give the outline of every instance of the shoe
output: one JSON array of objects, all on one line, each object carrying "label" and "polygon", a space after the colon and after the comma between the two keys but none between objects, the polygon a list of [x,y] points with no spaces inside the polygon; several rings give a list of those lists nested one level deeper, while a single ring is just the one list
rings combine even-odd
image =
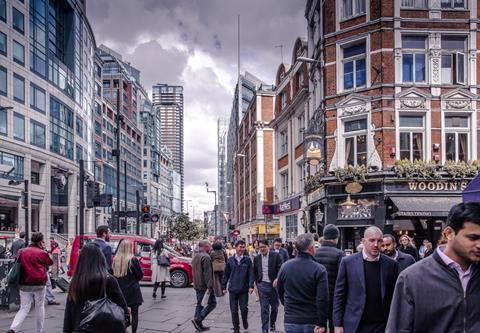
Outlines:
[{"label": "shoe", "polygon": [[162,299],[167,298],[167,296],[163,295],[161,297]]},{"label": "shoe", "polygon": [[201,331],[206,331],[210,330],[210,327],[206,326],[205,327],[201,321],[200,323],[198,323],[199,328],[200,326]]},{"label": "shoe", "polygon": [[275,324],[271,324],[273,325],[270,325],[270,330],[271,332],[275,332],[276,330]]},{"label": "shoe", "polygon": [[10,330],[7,331],[7,333],[15,333],[15,331],[14,331],[10,329]]},{"label": "shoe", "polygon": [[234,329],[233,333],[240,333],[240,329]]},{"label": "shoe", "polygon": [[61,305],[61,303],[57,301],[51,301],[53,302],[48,302],[47,305]]},{"label": "shoe", "polygon": [[245,330],[247,330],[249,326],[248,323],[248,321],[243,321],[243,326]]},{"label": "shoe", "polygon": [[152,296],[154,299],[158,296],[157,295],[155,291]]},{"label": "shoe", "polygon": [[191,321],[197,331],[201,331],[201,329],[198,322],[196,322],[198,321],[194,319],[192,320]]}]

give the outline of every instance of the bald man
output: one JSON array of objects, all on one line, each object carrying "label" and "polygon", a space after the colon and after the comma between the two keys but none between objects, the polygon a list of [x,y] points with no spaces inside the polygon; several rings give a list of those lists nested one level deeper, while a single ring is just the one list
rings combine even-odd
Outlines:
[{"label": "bald man", "polygon": [[377,227],[373,226],[366,229],[362,240],[363,251],[350,256],[344,257],[341,262],[335,288],[333,304],[333,320],[335,328],[335,333],[381,333],[385,332],[391,302],[398,273],[398,262],[381,253],[381,247],[383,239],[383,232]]}]

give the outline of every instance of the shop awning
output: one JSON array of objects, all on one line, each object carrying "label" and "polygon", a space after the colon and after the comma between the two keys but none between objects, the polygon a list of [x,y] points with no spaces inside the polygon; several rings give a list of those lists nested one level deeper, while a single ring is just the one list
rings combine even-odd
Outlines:
[{"label": "shop awning", "polygon": [[394,217],[400,216],[405,217],[443,217],[447,216],[451,207],[461,202],[463,198],[459,197],[390,197],[393,203],[394,203],[398,210],[393,216]]},{"label": "shop awning", "polygon": [[463,202],[480,202],[480,174],[479,174],[471,181],[463,191],[462,194]]}]

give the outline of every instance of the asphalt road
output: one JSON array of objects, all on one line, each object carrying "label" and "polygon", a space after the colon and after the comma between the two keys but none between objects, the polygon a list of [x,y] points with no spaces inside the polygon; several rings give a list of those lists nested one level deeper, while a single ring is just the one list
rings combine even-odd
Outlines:
[{"label": "asphalt road", "polygon": [[[185,288],[179,289],[171,288],[167,288],[167,299],[162,299],[158,296],[156,300],[152,300],[152,290],[150,286],[143,286],[142,289],[144,299],[144,303],[140,308],[140,316],[138,333],[169,332],[175,332],[194,333],[195,329],[191,323],[195,306],[195,291],[191,288]],[[222,333],[233,332],[232,327],[227,295],[217,300],[217,307],[203,323],[211,328],[209,332],[218,333]],[[62,304],[58,306],[46,306],[46,314],[45,325],[46,333],[61,333],[62,331],[65,300],[66,294],[54,289],[57,300]],[[259,303],[255,301],[255,296],[251,294],[249,305],[249,329],[242,331],[252,333],[261,332],[260,309]],[[7,332],[15,314],[15,312],[11,312],[0,310],[0,332]],[[35,333],[35,326],[34,311],[31,311],[19,332],[30,333]],[[279,317],[277,321],[278,333],[283,332],[283,309],[280,305],[279,313]]]}]

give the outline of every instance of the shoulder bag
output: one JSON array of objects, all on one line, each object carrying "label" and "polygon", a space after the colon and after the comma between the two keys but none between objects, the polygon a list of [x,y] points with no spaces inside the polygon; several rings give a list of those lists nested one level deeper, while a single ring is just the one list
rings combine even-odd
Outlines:
[{"label": "shoulder bag", "polygon": [[104,333],[121,333],[126,332],[126,318],[124,310],[119,306],[106,297],[106,292],[103,298],[96,300],[86,302],[82,312],[82,319],[79,326],[80,332],[91,333],[101,332]]},{"label": "shoulder bag", "polygon": [[170,256],[169,258],[168,254],[163,253],[157,256],[157,264],[160,266],[169,267],[170,265]]},{"label": "shoulder bag", "polygon": [[22,265],[21,264],[21,253],[19,253],[19,254],[10,270],[9,271],[7,277],[7,284],[10,285],[19,285],[21,276]]}]

